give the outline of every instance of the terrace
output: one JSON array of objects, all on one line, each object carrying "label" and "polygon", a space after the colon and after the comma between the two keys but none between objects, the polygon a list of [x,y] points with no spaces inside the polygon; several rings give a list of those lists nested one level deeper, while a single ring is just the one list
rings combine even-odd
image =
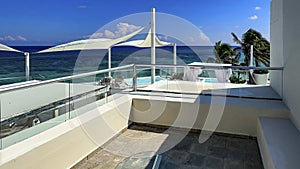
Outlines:
[{"label": "terrace", "polygon": [[[136,163],[137,167],[150,167],[155,164],[163,167],[193,168],[197,167],[212,168],[263,168],[256,138],[257,134],[257,120],[260,116],[275,117],[288,117],[289,111],[279,96],[270,86],[259,86],[255,85],[205,82],[201,78],[193,82],[161,77],[158,81],[153,84],[136,83],[142,78],[137,72],[149,72],[154,65],[128,65],[120,67],[46,81],[20,84],[20,86],[8,86],[4,88],[1,95],[2,107],[2,120],[1,139],[2,166],[10,168],[21,164],[24,159],[41,161],[37,163],[27,163],[26,167],[37,168],[42,164],[50,168],[73,168],[106,168],[125,167],[129,168]],[[164,73],[174,70],[184,73],[184,69],[192,66],[168,65],[155,65],[157,70]],[[247,71],[260,68],[242,67],[195,66],[199,68],[209,70],[232,69],[239,71]],[[95,77],[106,75],[109,71],[115,78],[108,80],[103,80],[99,83],[95,81]],[[120,76],[124,79],[132,79],[132,83],[125,83],[126,85],[116,85]],[[270,71],[282,71],[282,68],[270,67]],[[55,164],[50,161],[46,162],[42,159],[55,159]],[[27,95],[32,95],[31,100],[23,100]],[[156,157],[160,157],[160,164],[156,163]],[[19,159],[15,164],[11,159]],[[36,117],[39,122],[34,124]]]},{"label": "terrace", "polygon": [[[32,118],[27,118],[23,124],[29,124],[25,127],[1,137],[1,168],[119,168],[137,165],[150,168],[157,167],[206,168],[263,168],[261,163],[266,168],[299,168],[299,161],[298,157],[300,153],[298,146],[300,140],[299,125],[299,89],[300,80],[297,74],[299,67],[299,50],[298,45],[300,24],[293,19],[299,12],[299,2],[290,0],[272,0],[271,9],[271,63],[270,86],[237,86],[222,84],[223,87],[202,83],[198,81],[189,86],[182,81],[176,82],[169,80],[162,81],[158,89],[153,86],[138,86],[137,81],[137,73],[134,65],[70,77],[17,86],[11,86],[1,90],[1,134],[4,130],[3,125],[14,125],[16,118],[25,113],[31,117],[39,117],[40,123],[32,123]],[[109,72],[118,72],[132,78],[132,85],[126,86],[123,90],[119,88],[108,90],[107,86],[96,85],[95,75]],[[46,104],[51,105],[49,110],[39,109]],[[64,101],[61,106],[55,108],[56,102]],[[59,86],[48,90],[53,85]],[[45,117],[50,113],[50,118]],[[85,92],[86,89],[93,92]]]},{"label": "terrace", "polygon": [[[200,133],[196,131],[188,132],[175,128],[171,129],[160,126],[153,126],[137,124],[133,124],[126,130],[123,133],[104,145],[79,163],[73,167],[73,169],[88,168],[152,168],[156,152],[162,157],[158,168],[168,168],[172,169],[177,168],[197,168],[216,169],[220,168],[231,169],[247,169],[254,168],[256,169],[263,168],[258,146],[255,138],[242,136],[214,133],[206,142],[201,144],[198,140]],[[178,136],[183,139],[176,144],[174,144],[174,140],[178,140]]]}]

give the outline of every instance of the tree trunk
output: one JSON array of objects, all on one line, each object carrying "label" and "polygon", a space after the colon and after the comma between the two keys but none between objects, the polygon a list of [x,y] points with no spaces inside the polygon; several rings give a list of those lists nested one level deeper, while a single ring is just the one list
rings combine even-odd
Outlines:
[{"label": "tree trunk", "polygon": [[248,84],[255,84],[253,85],[257,84],[257,83],[253,75],[253,73],[252,75],[250,71],[248,72],[249,80]]}]

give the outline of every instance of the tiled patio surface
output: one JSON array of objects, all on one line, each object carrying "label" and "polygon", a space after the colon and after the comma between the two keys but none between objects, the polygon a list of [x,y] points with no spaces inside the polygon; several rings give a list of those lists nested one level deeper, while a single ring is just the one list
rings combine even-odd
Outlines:
[{"label": "tiled patio surface", "polygon": [[145,158],[155,153],[160,154],[161,159],[160,168],[163,169],[173,169],[177,168],[188,169],[263,169],[263,167],[257,143],[254,138],[242,137],[239,136],[215,133],[204,143],[198,143],[200,133],[194,132],[187,133],[183,130],[173,129],[166,130],[166,129],[151,126],[137,125],[133,125],[123,133],[106,144],[101,148],[93,153],[86,159],[77,164],[74,169],[90,169],[95,168],[99,169],[128,168],[147,168],[151,169],[155,157],[150,161],[151,158]]}]

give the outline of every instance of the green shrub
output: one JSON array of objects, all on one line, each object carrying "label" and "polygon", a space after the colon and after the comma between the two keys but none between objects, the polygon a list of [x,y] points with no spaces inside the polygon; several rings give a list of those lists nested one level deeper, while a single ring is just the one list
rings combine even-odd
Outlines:
[{"label": "green shrub", "polygon": [[253,73],[258,74],[268,74],[269,71],[266,69],[256,69],[256,71],[255,69]]},{"label": "green shrub", "polygon": [[246,80],[244,80],[235,76],[231,76],[229,79],[231,83],[240,84],[242,84],[246,82]]}]

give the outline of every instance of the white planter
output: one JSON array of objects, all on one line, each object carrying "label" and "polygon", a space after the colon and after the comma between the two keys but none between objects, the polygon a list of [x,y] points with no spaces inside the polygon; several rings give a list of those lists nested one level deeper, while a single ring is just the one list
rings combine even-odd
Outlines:
[{"label": "white planter", "polygon": [[267,83],[268,78],[268,74],[259,74],[253,73],[253,75],[256,81],[257,85],[266,85]]}]

